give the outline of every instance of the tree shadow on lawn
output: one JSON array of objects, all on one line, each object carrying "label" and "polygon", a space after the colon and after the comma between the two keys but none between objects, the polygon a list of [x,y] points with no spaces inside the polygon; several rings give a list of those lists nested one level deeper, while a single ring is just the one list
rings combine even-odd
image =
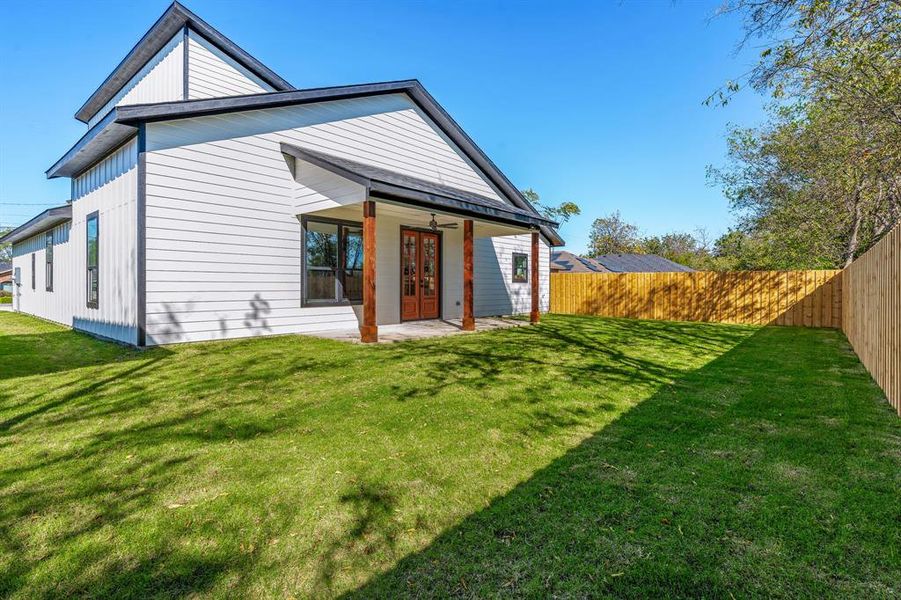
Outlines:
[{"label": "tree shadow on lawn", "polygon": [[[347,597],[526,596],[698,597],[783,596],[806,597],[891,596],[899,592],[901,565],[891,549],[901,547],[901,508],[901,427],[839,331],[764,328],[703,367],[679,378],[631,356],[613,377],[635,377],[633,369],[651,369],[647,377],[668,384],[532,477],[440,536],[425,549],[403,559],[387,573],[377,576]],[[706,347],[734,328],[707,329],[663,323],[656,327],[661,338]],[[549,332],[526,328],[511,337],[527,343],[531,335],[549,335],[551,345],[593,347],[577,319]],[[490,378],[498,376],[493,364],[483,365],[457,347],[455,357]],[[587,357],[588,368],[609,369],[606,359]],[[455,376],[450,366],[437,379]]]}]

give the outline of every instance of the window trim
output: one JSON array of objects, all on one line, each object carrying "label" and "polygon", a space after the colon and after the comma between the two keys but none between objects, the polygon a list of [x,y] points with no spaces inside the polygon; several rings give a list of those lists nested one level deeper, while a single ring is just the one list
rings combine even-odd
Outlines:
[{"label": "window trim", "polygon": [[54,235],[52,230],[45,235],[45,290],[48,292],[53,292],[54,278]]},{"label": "window trim", "polygon": [[[518,252],[512,252],[511,269],[511,282],[520,284],[529,282],[529,254]],[[517,258],[522,258],[525,262],[525,274],[523,279],[517,279],[516,272],[516,262]]]},{"label": "window trim", "polygon": [[[99,277],[100,253],[100,234],[99,211],[94,211],[86,216],[85,225],[85,261],[86,308],[99,309],[100,286]],[[97,257],[96,266],[92,267],[88,264],[89,258],[89,244],[88,225],[93,218],[96,222],[97,252]],[[92,268],[96,270],[97,294],[95,302],[91,301],[90,279],[88,276]]]},{"label": "window trim", "polygon": [[334,306],[355,306],[362,305],[362,299],[353,301],[344,299],[324,300],[320,299],[308,300],[307,295],[308,290],[307,279],[307,254],[306,250],[307,226],[309,222],[337,225],[337,237],[338,251],[337,262],[339,266],[338,270],[342,288],[344,288],[344,236],[342,227],[356,227],[362,229],[362,222],[340,219],[301,215],[301,307]]}]

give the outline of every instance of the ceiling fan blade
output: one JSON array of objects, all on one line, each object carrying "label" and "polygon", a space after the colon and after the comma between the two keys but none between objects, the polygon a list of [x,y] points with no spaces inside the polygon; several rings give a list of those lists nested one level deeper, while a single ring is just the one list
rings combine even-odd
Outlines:
[{"label": "ceiling fan blade", "polygon": [[436,225],[440,228],[444,228],[453,229],[459,228],[457,223],[447,223],[445,224],[440,224]]}]

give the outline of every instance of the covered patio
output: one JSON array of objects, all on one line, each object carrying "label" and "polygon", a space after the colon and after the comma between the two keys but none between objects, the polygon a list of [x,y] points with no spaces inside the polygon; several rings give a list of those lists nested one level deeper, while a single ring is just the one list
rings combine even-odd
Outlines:
[{"label": "covered patio", "polygon": [[[392,340],[477,330],[476,317],[528,312],[531,323],[539,322],[541,307],[540,291],[541,257],[553,237],[556,224],[533,211],[466,191],[406,176],[380,168],[282,143],[282,153],[291,159],[295,180],[300,184],[295,208],[303,230],[304,306],[349,305],[357,316],[360,342],[380,342],[380,333]],[[476,309],[476,289],[480,285],[484,296],[496,287],[498,296],[505,293],[508,310]],[[495,246],[491,239],[503,239],[510,249],[502,260],[486,249]],[[348,338],[347,330],[325,334],[338,340]],[[495,320],[485,322],[487,328],[497,328],[502,322]]]}]

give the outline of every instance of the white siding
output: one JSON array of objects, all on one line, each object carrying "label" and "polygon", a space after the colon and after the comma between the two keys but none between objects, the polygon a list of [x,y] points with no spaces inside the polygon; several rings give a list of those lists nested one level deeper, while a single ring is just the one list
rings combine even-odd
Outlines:
[{"label": "white siding", "polygon": [[275,91],[272,87],[261,80],[195,32],[189,30],[188,69],[188,99],[196,99],[253,94]]},{"label": "white siding", "polygon": [[[74,299],[71,292],[74,275],[72,271],[72,257],[73,247],[70,237],[71,223],[67,222],[53,227],[53,292],[46,292],[45,257],[46,231],[13,245],[13,267],[20,270],[21,282],[13,290],[16,309],[39,317],[71,326],[74,307]],[[32,254],[35,254],[34,289],[32,289]]]},{"label": "white siding", "polygon": [[[285,333],[302,333],[358,327],[358,308],[343,306],[323,308],[302,308],[301,229],[298,215],[363,201],[363,187],[280,153],[281,141],[337,155],[496,198],[501,197],[403,94],[386,96],[149,124],[147,128],[146,182],[147,288],[147,344],[155,344]],[[523,247],[528,254],[530,241],[528,236],[478,243],[476,298],[480,316],[529,311],[528,285],[509,284],[509,250]],[[377,321],[383,325],[399,321],[399,233],[403,218],[386,211],[377,211]],[[442,301],[444,318],[460,318],[462,311],[462,229],[444,231]],[[546,304],[548,275],[544,271],[542,289]],[[547,270],[548,252],[543,245],[543,271]],[[503,296],[508,288],[515,297],[524,289],[525,298]]]},{"label": "white siding", "polygon": [[92,127],[104,117],[115,106],[180,100],[184,99],[184,86],[183,33],[179,32],[137,73],[129,81],[115,96],[88,121],[88,127]]},{"label": "white siding", "polygon": [[189,160],[216,165],[216,155],[227,155],[239,161],[242,173],[257,174],[258,166],[281,163],[278,168],[285,168],[277,143],[282,141],[468,191],[499,200],[504,200],[455,146],[404,94],[388,95],[202,117],[148,125],[147,151],[163,151],[184,146],[194,155]]},{"label": "white siding", "polygon": [[[474,245],[474,310],[476,316],[484,316],[518,314],[528,313],[531,309],[531,283],[512,283],[512,253],[521,253],[531,256],[531,234],[476,239]],[[549,307],[549,265],[550,255],[549,248],[542,238],[539,245],[539,298],[540,310],[546,312]],[[531,257],[528,265],[531,270]]]},{"label": "white siding", "polygon": [[366,191],[364,186],[339,176],[331,172],[301,160],[289,159],[294,164],[296,187],[294,198],[294,209],[297,214],[305,214],[351,204],[358,204],[366,198]]}]

